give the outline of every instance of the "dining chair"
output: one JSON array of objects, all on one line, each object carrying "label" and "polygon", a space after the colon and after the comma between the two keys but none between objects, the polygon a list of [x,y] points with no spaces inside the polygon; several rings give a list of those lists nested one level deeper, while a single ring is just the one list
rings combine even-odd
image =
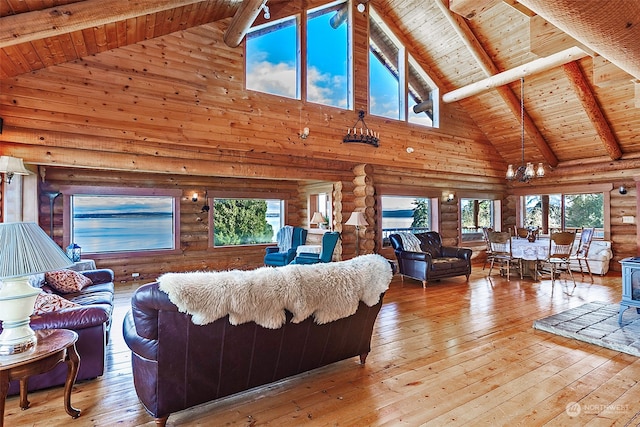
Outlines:
[{"label": "dining chair", "polygon": [[529,234],[529,230],[526,228],[514,226],[514,236],[518,238],[527,238]]},{"label": "dining chair", "polygon": [[495,262],[499,264],[501,273],[506,268],[507,280],[510,281],[510,273],[512,264],[516,265],[520,273],[520,278],[523,279],[522,259],[513,256],[512,251],[511,234],[508,232],[500,232],[488,231],[488,238],[492,253],[492,257],[488,276],[490,276]]},{"label": "dining chair", "polygon": [[584,273],[582,263],[584,261],[592,284],[593,282],[593,277],[588,261],[588,255],[590,247],[594,234],[595,228],[583,228],[581,232],[580,237],[579,245],[575,253],[569,259],[577,261],[580,269],[581,275],[584,279]]},{"label": "dining chair", "polygon": [[571,231],[565,231],[561,232],[557,232],[550,235],[548,257],[542,261],[543,264],[549,267],[552,282],[552,286],[555,282],[556,274],[559,274],[563,271],[568,272],[573,282],[575,288],[576,284],[570,266],[570,259],[575,237],[575,232]]},{"label": "dining chair", "polygon": [[493,229],[489,227],[484,227],[482,228],[483,238],[486,245],[486,257],[483,266],[483,271],[488,263],[491,263],[493,258],[493,253],[491,249],[491,244],[489,240],[489,236],[488,233],[493,231]]}]

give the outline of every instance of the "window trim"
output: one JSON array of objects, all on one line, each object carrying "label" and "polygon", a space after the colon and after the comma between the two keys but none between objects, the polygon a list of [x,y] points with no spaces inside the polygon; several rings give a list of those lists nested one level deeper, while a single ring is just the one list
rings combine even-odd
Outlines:
[{"label": "window trim", "polygon": [[137,257],[178,254],[182,253],[180,242],[181,235],[180,222],[181,201],[183,193],[181,189],[142,188],[87,186],[79,186],[71,185],[69,186],[61,186],[60,191],[63,196],[63,247],[67,247],[71,243],[71,197],[75,195],[118,196],[164,196],[173,198],[174,208],[174,249],[168,249],[141,251],[123,251],[104,253],[86,253],[94,259],[122,258],[124,255],[133,257]]}]

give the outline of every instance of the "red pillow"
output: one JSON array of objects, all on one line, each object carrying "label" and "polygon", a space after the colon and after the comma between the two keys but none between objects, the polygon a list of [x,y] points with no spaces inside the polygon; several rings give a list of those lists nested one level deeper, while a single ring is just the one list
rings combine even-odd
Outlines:
[{"label": "red pillow", "polygon": [[45,273],[46,282],[54,289],[61,293],[68,293],[79,292],[85,287],[91,285],[93,282],[87,277],[79,273],[72,270],[65,269]]},{"label": "red pillow", "polygon": [[46,293],[48,292],[41,291],[38,295],[35,302],[34,307],[34,314],[39,315],[56,311],[67,308],[79,306],[79,304],[75,303],[64,298],[56,294]]}]

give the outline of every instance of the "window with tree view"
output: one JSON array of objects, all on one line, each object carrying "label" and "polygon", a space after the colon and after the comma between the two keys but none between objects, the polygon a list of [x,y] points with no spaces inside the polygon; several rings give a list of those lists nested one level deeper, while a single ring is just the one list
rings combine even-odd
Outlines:
[{"label": "window with tree view", "polygon": [[213,224],[214,247],[227,246],[262,244],[275,242],[277,233],[283,225],[284,219],[283,210],[284,204],[283,200],[271,199],[225,198],[214,198],[213,207]]},{"label": "window with tree view", "polygon": [[482,240],[482,229],[485,227],[495,229],[494,201],[489,199],[478,199],[460,198],[462,241],[467,241]]},{"label": "window with tree view", "polygon": [[604,214],[604,193],[584,193],[582,194],[564,194],[530,195],[524,196],[524,226],[529,227],[538,227],[545,234],[554,229],[577,230],[586,227],[595,227],[595,237],[603,238],[604,234],[605,221]]},{"label": "window with tree view", "polygon": [[407,196],[381,196],[382,214],[382,225],[383,245],[388,247],[389,243],[388,236],[393,233],[404,232],[418,233],[431,230],[431,200],[428,198],[423,198]]}]

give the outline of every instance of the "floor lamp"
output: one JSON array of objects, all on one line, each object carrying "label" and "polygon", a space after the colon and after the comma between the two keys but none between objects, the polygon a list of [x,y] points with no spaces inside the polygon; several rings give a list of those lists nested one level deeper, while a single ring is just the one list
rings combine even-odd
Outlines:
[{"label": "floor lamp", "polygon": [[366,227],[368,224],[362,212],[353,212],[350,217],[344,225],[351,225],[356,227],[356,256],[360,255],[359,254],[359,231],[361,227]]}]

